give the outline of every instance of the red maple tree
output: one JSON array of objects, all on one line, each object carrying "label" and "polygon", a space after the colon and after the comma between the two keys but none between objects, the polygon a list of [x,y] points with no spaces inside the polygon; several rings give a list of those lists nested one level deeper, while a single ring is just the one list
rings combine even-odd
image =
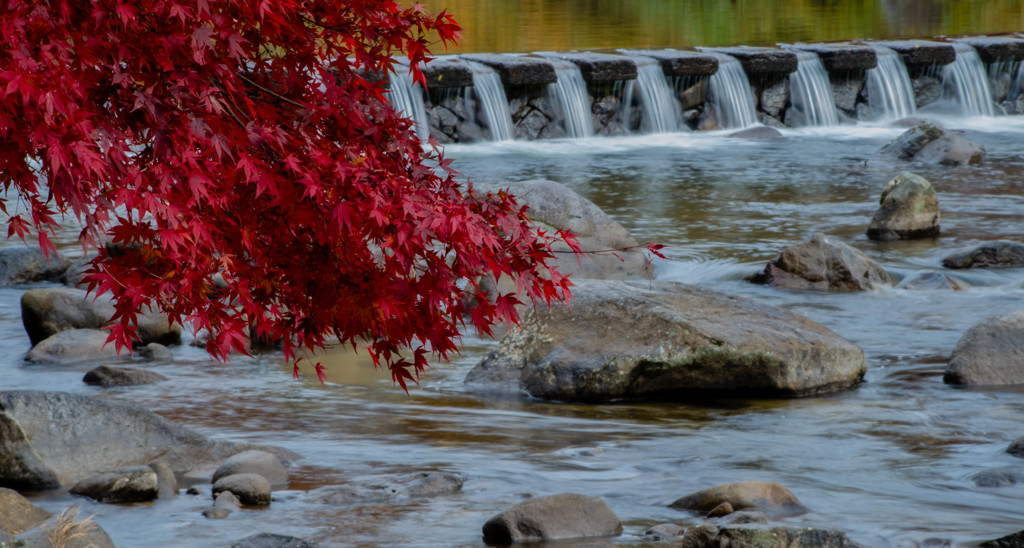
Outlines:
[{"label": "red maple tree", "polygon": [[[8,197],[0,206],[8,216],[9,237],[37,235],[44,253],[55,252],[50,235],[66,214],[82,223],[81,244],[98,251],[85,280],[90,291],[113,294],[117,305],[110,339],[120,351],[134,340],[136,318],[145,307],[161,308],[174,321],[211,333],[206,349],[222,360],[232,351],[247,352],[249,336],[283,340],[285,357],[294,361],[298,347],[313,350],[333,341],[367,347],[376,364],[385,363],[403,388],[423,370],[430,354],[444,357],[454,351],[466,320],[486,334],[495,320],[517,321],[513,293],[479,298],[476,278],[503,275],[516,280],[519,293],[541,303],[567,299],[571,283],[548,265],[553,239],[572,236],[533,229],[515,199],[507,194],[483,195],[461,186],[436,144],[425,152],[411,124],[391,107],[379,76],[391,70],[411,70],[419,83],[431,35],[447,45],[458,38],[459,27],[446,13],[435,16],[385,0],[0,0],[0,180]],[[406,55],[412,68],[396,65],[395,54]]]}]

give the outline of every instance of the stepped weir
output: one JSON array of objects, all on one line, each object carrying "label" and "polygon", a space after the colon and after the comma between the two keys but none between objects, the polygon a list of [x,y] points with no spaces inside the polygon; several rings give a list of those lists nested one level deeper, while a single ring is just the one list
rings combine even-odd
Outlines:
[{"label": "stepped weir", "polygon": [[401,75],[390,75],[391,98],[396,108],[416,121],[421,137],[429,133],[440,143],[602,136],[741,128],[759,124],[782,128],[897,120],[924,109],[970,116],[1024,113],[1024,38],[1016,36],[963,37],[947,41],[916,40],[854,43],[784,44],[777,48],[749,47],[699,48],[695,51],[669,49],[613,52],[541,52],[534,54],[479,54],[439,57],[423,67],[428,82],[425,90]]}]

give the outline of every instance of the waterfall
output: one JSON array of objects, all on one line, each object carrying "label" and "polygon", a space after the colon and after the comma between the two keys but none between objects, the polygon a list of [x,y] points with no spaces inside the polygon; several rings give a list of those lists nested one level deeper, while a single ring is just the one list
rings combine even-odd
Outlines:
[{"label": "waterfall", "polygon": [[866,71],[867,75],[868,103],[874,110],[880,112],[880,119],[893,120],[904,118],[916,113],[916,105],[912,85],[906,67],[896,52],[883,46],[873,45],[877,58],[877,66]]},{"label": "waterfall", "polygon": [[976,51],[970,45],[954,41],[953,45],[956,52],[956,57],[953,63],[942,68],[942,80],[945,98],[955,101],[959,106],[962,114],[969,115],[994,116],[994,110],[987,72]]},{"label": "waterfall", "polygon": [[660,63],[654,59],[635,54],[630,56],[637,63],[637,78],[631,91],[639,97],[642,113],[642,127],[645,132],[654,133],[661,133],[677,131],[682,127],[682,116],[681,107],[664,73]]},{"label": "waterfall", "polygon": [[422,87],[416,88],[411,74],[400,65],[395,66],[400,70],[389,73],[389,90],[388,99],[397,112],[405,117],[412,119],[415,125],[415,130],[418,136],[423,142],[429,138],[429,130],[424,101]]},{"label": "waterfall", "polygon": [[798,120],[805,126],[822,126],[837,125],[839,121],[829,77],[817,54],[812,52],[798,51],[796,53],[798,61],[798,70],[789,76],[790,92],[792,107],[798,114]]},{"label": "waterfall", "polygon": [[628,132],[632,132],[632,119],[633,109],[632,107],[636,83],[635,79],[622,82],[620,107],[617,119],[624,129]]},{"label": "waterfall", "polygon": [[734,58],[725,54],[714,52],[707,52],[717,58],[719,62],[718,71],[709,78],[708,100],[714,111],[719,127],[724,128],[739,128],[751,126],[757,124],[757,118],[753,95],[749,82],[741,64]]},{"label": "waterfall", "polygon": [[490,131],[492,141],[505,141],[513,139],[513,126],[508,102],[503,85],[499,76],[495,70],[484,64],[472,61],[463,61],[469,66],[473,73],[473,87],[466,90],[468,94],[471,90],[475,97],[483,116],[485,122]]},{"label": "waterfall", "polygon": [[594,135],[594,123],[591,114],[591,99],[579,67],[573,63],[564,60],[549,58],[549,62],[555,67],[557,82],[547,86],[546,94],[555,99],[560,106],[564,121],[565,130],[568,135],[575,138],[590,137]]}]

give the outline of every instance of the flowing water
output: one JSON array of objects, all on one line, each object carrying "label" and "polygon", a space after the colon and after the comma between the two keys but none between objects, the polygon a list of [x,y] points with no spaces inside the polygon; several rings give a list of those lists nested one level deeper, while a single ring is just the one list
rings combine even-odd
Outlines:
[{"label": "flowing water", "polygon": [[467,89],[467,93],[472,93],[477,102],[482,124],[490,130],[490,141],[505,141],[512,140],[514,135],[512,121],[504,86],[497,72],[492,68],[482,63],[473,61],[463,60],[473,72],[473,86]]},{"label": "flowing water", "polygon": [[838,114],[834,101],[829,76],[817,55],[812,52],[797,51],[798,69],[789,76],[790,89],[792,106],[800,123],[792,125],[799,126],[824,126],[835,125],[839,123]]},{"label": "flowing water", "polygon": [[735,58],[725,54],[714,52],[708,52],[719,60],[719,67],[709,80],[709,91],[708,102],[713,109],[719,128],[744,128],[758,123],[753,94],[748,78],[741,65]]},{"label": "flowing water", "polygon": [[878,119],[891,121],[906,117],[916,112],[916,107],[914,93],[907,69],[897,53],[891,49],[878,45],[872,45],[877,55],[877,67],[866,70],[867,78],[868,102],[871,108],[878,113]]},{"label": "flowing water", "polygon": [[994,106],[986,67],[981,61],[977,53],[970,45],[959,42],[952,42],[957,54],[954,62],[942,68],[942,79],[945,98],[956,104],[959,111],[967,115],[984,116],[994,116]]},{"label": "flowing water", "polygon": [[557,79],[556,83],[547,85],[546,93],[557,101],[564,118],[564,124],[567,136],[575,138],[590,137],[594,135],[594,126],[591,114],[591,99],[579,67],[574,63],[560,59],[548,58],[549,62],[553,65]]},{"label": "flowing water", "polygon": [[[950,118],[942,122],[989,148],[982,167],[919,168],[876,157],[875,152],[903,129],[866,125],[783,130],[784,141],[749,141],[726,138],[726,132],[684,132],[612,138],[457,145],[446,148],[457,169],[474,181],[508,181],[542,177],[560,181],[590,199],[630,229],[639,240],[665,243],[670,260],[656,262],[658,279],[693,283],[793,310],[831,328],[865,349],[868,367],[865,383],[847,392],[812,398],[776,400],[747,399],[582,405],[474,393],[461,381],[494,342],[468,336],[461,357],[434,365],[407,396],[361,354],[336,353],[325,357],[330,382],[321,387],[307,366],[298,382],[276,352],[215,364],[195,347],[177,347],[173,363],[138,364],[170,378],[156,385],[104,390],[82,384],[82,374],[95,364],[34,366],[21,361],[30,344],[20,324],[20,287],[0,289],[0,341],[4,388],[61,390],[141,405],[213,437],[283,446],[301,455],[290,490],[278,492],[269,510],[242,510],[221,521],[200,516],[210,497],[188,495],[137,505],[103,505],[58,492],[33,496],[35,503],[56,512],[76,501],[106,529],[119,547],[155,546],[221,547],[259,531],[294,535],[341,547],[482,547],[481,524],[527,496],[574,492],[602,497],[625,523],[621,538],[564,544],[569,547],[639,546],[644,529],[659,522],[700,523],[700,517],[666,507],[679,496],[727,481],[776,481],[791,489],[812,512],[779,522],[783,526],[836,528],[870,547],[913,546],[935,538],[962,544],[1024,530],[1024,487],[979,488],[969,479],[977,472],[1024,463],[1004,452],[1010,442],[1024,434],[1024,391],[1017,389],[955,389],[940,381],[947,358],[963,331],[986,316],[1024,308],[1024,269],[954,272],[973,286],[965,291],[884,289],[855,295],[783,291],[744,282],[784,247],[821,231],[861,249],[898,278],[939,269],[943,255],[984,239],[1020,239],[1024,229],[1024,118],[998,119]],[[934,240],[874,243],[863,235],[887,180],[910,168],[935,183],[942,208],[942,236]],[[452,471],[467,477],[462,492],[434,499],[335,507],[315,506],[302,496],[306,489],[411,469]],[[62,249],[73,251],[74,229],[63,235]]]},{"label": "flowing water", "polygon": [[425,141],[429,135],[429,128],[426,113],[422,87],[415,83],[411,75],[404,66],[398,65],[395,72],[391,72],[389,76],[389,83],[390,93],[387,97],[398,112],[413,120],[418,137]]},{"label": "flowing water", "polygon": [[679,131],[682,126],[682,112],[674,91],[670,85],[664,73],[660,62],[639,53],[624,52],[632,57],[637,66],[637,77],[631,91],[638,98],[640,107],[642,111],[642,131],[649,133],[663,133],[675,131]]}]

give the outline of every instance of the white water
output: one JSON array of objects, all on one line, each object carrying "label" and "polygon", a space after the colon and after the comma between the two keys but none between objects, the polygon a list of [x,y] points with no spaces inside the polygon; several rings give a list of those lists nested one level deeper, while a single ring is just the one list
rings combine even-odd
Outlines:
[{"label": "white water", "polygon": [[956,51],[956,58],[953,63],[945,66],[942,71],[942,79],[945,98],[952,100],[958,105],[962,114],[970,116],[994,116],[994,107],[987,72],[976,51],[970,45],[954,41],[953,45]]},{"label": "white water", "polygon": [[895,51],[880,45],[871,45],[875,50],[878,62],[877,67],[867,71],[868,105],[880,113],[880,120],[897,120],[911,115],[916,112],[916,105],[912,85],[906,68],[899,56]]},{"label": "white water", "polygon": [[512,140],[514,134],[508,100],[506,96],[504,86],[497,72],[489,66],[476,62],[463,60],[472,71],[474,84],[471,89],[479,105],[485,124],[490,130],[491,141],[507,141]]},{"label": "white water", "polygon": [[799,125],[806,126],[822,126],[837,125],[839,121],[829,77],[816,53],[800,51],[796,53],[798,60],[798,70],[789,76],[790,89],[792,108],[796,110],[798,114]]},{"label": "white water", "polygon": [[713,108],[719,127],[724,128],[742,128],[757,124],[757,118],[753,95],[749,81],[740,63],[734,58],[725,54],[714,52],[706,52],[717,57],[719,64],[718,71],[709,79],[708,101]]},{"label": "white water", "polygon": [[416,132],[420,139],[425,141],[429,136],[428,122],[424,102],[422,87],[417,88],[411,74],[399,64],[397,72],[391,72],[389,76],[390,90],[388,98],[394,108],[401,114],[408,118],[412,119],[415,125]]},{"label": "white water", "polygon": [[642,111],[642,130],[649,133],[664,133],[678,131],[682,126],[682,116],[681,107],[664,73],[660,63],[654,59],[637,55],[631,55],[637,66],[637,77],[631,93],[638,94]]},{"label": "white water", "polygon": [[564,128],[569,137],[577,138],[590,137],[594,135],[594,126],[591,114],[591,99],[579,67],[571,62],[549,57],[548,61],[555,67],[557,82],[547,86],[546,93],[559,103],[564,119]]}]

